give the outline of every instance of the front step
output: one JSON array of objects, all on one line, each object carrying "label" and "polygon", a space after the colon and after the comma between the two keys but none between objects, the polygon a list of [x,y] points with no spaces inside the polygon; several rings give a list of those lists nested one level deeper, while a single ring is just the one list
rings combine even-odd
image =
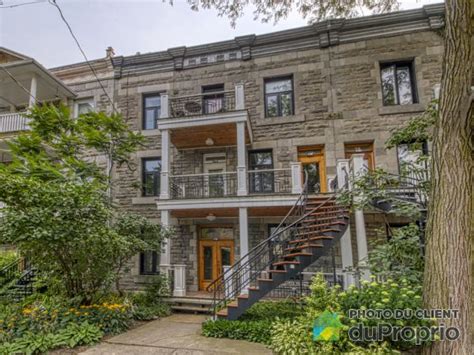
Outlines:
[{"label": "front step", "polygon": [[210,314],[212,310],[213,299],[209,298],[188,297],[170,297],[162,299],[169,304],[171,309],[176,312],[195,314],[197,313]]}]

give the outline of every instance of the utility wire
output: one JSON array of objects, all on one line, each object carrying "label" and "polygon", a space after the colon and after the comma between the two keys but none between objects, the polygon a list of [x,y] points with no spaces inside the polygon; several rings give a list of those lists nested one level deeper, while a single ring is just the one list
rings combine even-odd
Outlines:
[{"label": "utility wire", "polygon": [[2,8],[14,8],[23,6],[28,5],[43,3],[47,1],[48,0],[38,0],[40,1],[35,1],[24,3],[8,5],[3,5],[3,2],[0,2],[0,5],[2,5],[4,6],[0,6],[0,10]]},{"label": "utility wire", "polygon": [[60,7],[57,3],[56,0],[48,0],[48,1],[52,6],[56,7],[62,20],[66,25],[70,33],[81,53],[92,72],[100,86],[107,98],[111,105],[114,112],[118,112],[116,110],[113,102],[102,83],[99,78],[94,68],[88,59],[78,40],[73,31],[70,25],[67,20],[66,20],[62,11]]},{"label": "utility wire", "polygon": [[32,98],[33,98],[36,103],[39,103],[35,96],[31,94],[31,92],[27,89],[15,78],[11,72],[4,67],[5,66],[0,65],[0,68],[7,73],[8,76],[24,91]]}]

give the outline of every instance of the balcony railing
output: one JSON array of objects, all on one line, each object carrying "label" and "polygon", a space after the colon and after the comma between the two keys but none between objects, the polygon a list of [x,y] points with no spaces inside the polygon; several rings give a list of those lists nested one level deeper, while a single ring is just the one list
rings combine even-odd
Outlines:
[{"label": "balcony railing", "polygon": [[237,196],[237,172],[225,172],[223,173],[212,173],[174,176],[170,176],[170,193],[172,199],[198,199],[207,198],[230,197]]},{"label": "balcony railing", "polygon": [[236,109],[235,90],[230,91],[223,91],[210,93],[206,93],[195,95],[175,97],[170,97],[169,100],[170,116],[174,118],[185,117],[190,117],[234,111]]},{"label": "balcony railing", "polygon": [[291,169],[273,169],[269,170],[256,170],[248,171],[249,194],[286,194],[292,192],[292,176]]},{"label": "balcony railing", "polygon": [[22,131],[28,129],[28,118],[24,117],[24,113],[8,113],[6,114],[0,114],[0,133],[6,133]]}]

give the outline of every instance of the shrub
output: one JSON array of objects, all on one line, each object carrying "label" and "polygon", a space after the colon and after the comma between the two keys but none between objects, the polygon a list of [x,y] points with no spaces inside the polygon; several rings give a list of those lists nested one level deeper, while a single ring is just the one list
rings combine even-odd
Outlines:
[{"label": "shrub", "polygon": [[251,321],[235,321],[219,320],[213,321],[211,320],[204,323],[202,327],[202,335],[209,337],[222,338],[237,339],[266,344],[270,344],[270,337],[271,321],[267,320]]},{"label": "shrub", "polygon": [[133,319],[141,321],[153,320],[162,317],[166,316],[170,314],[170,308],[168,304],[162,303],[158,303],[150,306],[139,304],[133,306],[132,313]]},{"label": "shrub", "polygon": [[253,305],[242,315],[241,320],[271,320],[277,318],[294,318],[299,315],[303,314],[303,308],[301,304],[297,302],[289,300],[283,301],[267,301],[259,302]]},{"label": "shrub", "polygon": [[14,261],[18,258],[18,254],[14,251],[1,251],[0,249],[0,270],[2,269]]}]

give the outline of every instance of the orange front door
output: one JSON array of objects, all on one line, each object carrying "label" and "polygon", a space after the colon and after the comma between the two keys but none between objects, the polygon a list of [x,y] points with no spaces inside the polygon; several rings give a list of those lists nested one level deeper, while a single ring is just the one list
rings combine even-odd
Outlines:
[{"label": "orange front door", "polygon": [[232,266],[234,255],[234,242],[231,240],[201,240],[199,243],[199,286],[200,290],[205,290],[209,284],[223,273],[225,266]]}]

